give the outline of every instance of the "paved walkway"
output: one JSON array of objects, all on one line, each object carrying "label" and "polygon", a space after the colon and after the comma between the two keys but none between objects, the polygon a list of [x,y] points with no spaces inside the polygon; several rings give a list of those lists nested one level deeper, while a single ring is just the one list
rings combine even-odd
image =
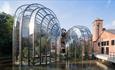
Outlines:
[{"label": "paved walkway", "polygon": [[96,58],[104,60],[115,63],[115,56],[111,56],[104,54],[96,54],[95,56]]}]

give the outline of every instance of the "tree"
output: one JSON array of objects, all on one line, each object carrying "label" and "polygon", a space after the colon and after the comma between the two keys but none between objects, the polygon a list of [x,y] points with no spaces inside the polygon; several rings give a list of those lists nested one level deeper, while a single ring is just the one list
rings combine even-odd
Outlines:
[{"label": "tree", "polygon": [[13,21],[13,17],[10,15],[2,12],[1,14],[0,12],[0,53],[1,51],[0,56],[5,55],[5,56],[13,54],[12,53],[12,35]]}]

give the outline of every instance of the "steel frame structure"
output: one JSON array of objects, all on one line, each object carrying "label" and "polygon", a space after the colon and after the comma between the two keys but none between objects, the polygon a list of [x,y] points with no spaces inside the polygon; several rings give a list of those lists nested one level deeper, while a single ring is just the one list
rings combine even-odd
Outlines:
[{"label": "steel frame structure", "polygon": [[66,42],[66,49],[65,47],[66,51],[66,54],[68,59],[75,59],[75,60],[79,58],[80,57],[80,53],[81,54],[81,58],[84,58],[82,56],[84,56],[84,50],[87,48],[84,48],[89,46],[90,49],[92,44],[91,43],[92,36],[90,31],[87,27],[78,25],[76,26],[74,26],[67,31],[67,33],[66,37],[67,35],[66,39],[67,37]]},{"label": "steel frame structure", "polygon": [[35,65],[48,64],[56,61],[57,50],[57,43],[61,34],[60,33],[61,30],[59,22],[56,16],[53,12],[53,11],[40,4],[35,3],[33,4],[26,4],[19,7],[17,9],[15,12],[14,19],[15,17],[13,28],[13,63],[14,65],[18,65],[22,66],[24,65],[28,66]]},{"label": "steel frame structure", "polygon": [[[24,66],[29,66],[27,67],[38,65],[46,64],[46,65],[56,61],[59,53],[59,50],[58,50],[60,46],[57,44],[60,44],[61,30],[59,22],[54,12],[48,8],[40,4],[35,3],[33,4],[26,4],[19,7],[17,9],[15,12],[14,19],[15,17],[13,28],[13,56],[12,54],[13,60],[13,65],[17,65],[21,68]],[[76,26],[74,26],[67,31],[66,36],[66,48],[65,46],[67,58],[70,59],[72,58],[77,59],[78,57],[76,52],[80,50],[81,47],[82,51],[82,55],[84,54],[84,50],[87,46],[91,47],[91,42],[92,36],[90,31],[87,27],[78,25]]]}]

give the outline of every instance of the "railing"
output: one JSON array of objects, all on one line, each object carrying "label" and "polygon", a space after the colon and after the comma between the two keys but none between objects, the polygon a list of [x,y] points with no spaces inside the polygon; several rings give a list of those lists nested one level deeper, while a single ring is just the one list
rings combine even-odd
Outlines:
[{"label": "railing", "polygon": [[109,57],[115,57],[115,52],[110,52],[109,55]]},{"label": "railing", "polygon": [[113,62],[115,62],[115,52],[110,52],[109,55],[109,60]]}]

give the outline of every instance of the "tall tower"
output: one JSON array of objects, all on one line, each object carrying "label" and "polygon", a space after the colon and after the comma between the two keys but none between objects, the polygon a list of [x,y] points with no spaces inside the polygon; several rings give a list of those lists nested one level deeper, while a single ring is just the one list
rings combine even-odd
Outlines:
[{"label": "tall tower", "polygon": [[99,37],[102,32],[103,26],[103,20],[98,18],[99,19],[96,19],[93,23],[93,41],[97,41]]}]

